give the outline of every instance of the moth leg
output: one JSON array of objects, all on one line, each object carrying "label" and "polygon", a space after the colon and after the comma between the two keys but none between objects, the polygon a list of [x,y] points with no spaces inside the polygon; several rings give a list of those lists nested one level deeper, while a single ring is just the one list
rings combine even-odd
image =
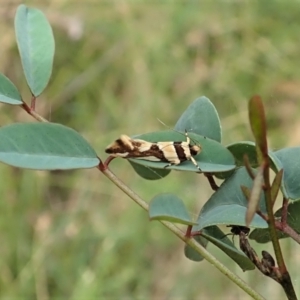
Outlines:
[{"label": "moth leg", "polygon": [[[190,156],[186,158],[191,161],[192,161],[192,162],[197,168],[201,173],[202,171],[198,164],[192,155],[188,155]],[[186,142],[189,146],[190,144],[190,136],[189,138],[187,130],[185,130]],[[199,153],[201,149],[202,148],[200,148]]]},{"label": "moth leg", "polygon": [[167,164],[164,168],[165,169],[171,166],[179,165],[176,163],[171,163]]},{"label": "moth leg", "polygon": [[195,157],[190,156],[192,157],[189,158],[192,162],[197,168],[201,173],[202,171],[198,164],[194,158]]},{"label": "moth leg", "polygon": [[173,160],[169,161],[169,165],[168,163],[164,168],[167,168],[173,165],[179,165],[180,164],[180,160],[178,159],[171,159]]},{"label": "moth leg", "polygon": [[164,165],[164,169],[166,169],[171,166],[175,164],[170,163],[168,164],[165,166]]}]

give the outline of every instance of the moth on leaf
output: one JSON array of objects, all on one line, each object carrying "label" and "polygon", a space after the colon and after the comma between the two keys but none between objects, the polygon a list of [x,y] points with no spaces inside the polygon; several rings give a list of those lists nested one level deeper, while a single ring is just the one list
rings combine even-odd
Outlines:
[{"label": "moth on leaf", "polygon": [[141,159],[151,161],[159,161],[169,163],[164,167],[166,168],[173,165],[178,165],[183,162],[189,160],[194,164],[197,169],[201,172],[200,168],[193,156],[198,155],[201,151],[201,145],[192,144],[187,132],[185,133],[186,141],[177,141],[155,142],[148,142],[144,140],[138,139],[133,139],[126,135],[122,135],[110,145],[104,151],[114,157]]}]

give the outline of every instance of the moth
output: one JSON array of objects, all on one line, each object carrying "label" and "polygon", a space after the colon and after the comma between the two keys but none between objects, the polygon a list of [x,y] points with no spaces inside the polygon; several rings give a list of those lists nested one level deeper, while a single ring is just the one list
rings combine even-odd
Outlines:
[{"label": "moth", "polygon": [[159,161],[169,163],[164,167],[166,168],[173,165],[178,165],[183,162],[189,160],[194,164],[199,171],[202,171],[193,156],[198,155],[201,151],[201,146],[192,144],[187,132],[185,133],[186,141],[178,141],[156,142],[148,142],[144,140],[138,139],[133,139],[126,135],[122,135],[110,145],[104,151],[114,157],[131,158],[138,159],[142,159],[150,161]]}]

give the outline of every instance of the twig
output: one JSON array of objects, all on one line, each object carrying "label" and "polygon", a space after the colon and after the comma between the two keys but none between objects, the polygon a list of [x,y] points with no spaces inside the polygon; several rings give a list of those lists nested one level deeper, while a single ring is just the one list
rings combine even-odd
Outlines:
[{"label": "twig", "polygon": [[[254,299],[261,300],[265,299],[260,294],[255,291],[250,287],[241,279],[233,273],[228,269],[195,240],[188,237],[176,226],[172,223],[165,221],[159,221],[173,233],[188,245],[191,247],[206,259],[210,263],[216,267],[219,271],[229,278],[243,290]],[[141,207],[148,212],[148,204],[134,192],[121,181],[107,166],[100,162],[98,169],[110,180],[117,186],[134,201]]]},{"label": "twig", "polygon": [[23,103],[21,106],[26,112],[37,120],[37,121],[42,122],[49,122],[49,121],[41,116],[37,113],[24,102]]}]

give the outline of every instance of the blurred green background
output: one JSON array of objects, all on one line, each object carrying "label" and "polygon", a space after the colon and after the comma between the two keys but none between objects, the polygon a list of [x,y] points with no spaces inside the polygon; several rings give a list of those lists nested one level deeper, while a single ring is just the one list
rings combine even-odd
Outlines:
[{"label": "blurred green background", "polygon": [[[50,85],[38,100],[37,111],[49,120],[67,125],[79,131],[93,146],[101,158],[105,158],[104,148],[122,133],[130,135],[165,129],[157,118],[172,127],[186,107],[199,96],[205,95],[214,103],[220,115],[223,129],[223,141],[224,145],[241,140],[252,140],[247,119],[247,101],[253,94],[261,94],[265,103],[269,127],[269,139],[271,147],[276,149],[300,144],[299,102],[300,90],[300,3],[296,1],[152,1],[95,1],[50,0],[46,1],[23,1],[22,3],[41,9],[45,13],[53,28],[56,42],[55,64]],[[150,223],[146,214],[96,169],[64,172],[41,172],[17,169],[1,164],[0,169],[0,242],[0,299],[250,299],[247,295],[206,262],[196,263],[187,260],[183,254],[183,243],[157,222]],[[147,201],[160,192],[172,192],[183,198],[194,217],[211,194],[211,189],[203,177],[173,171],[168,177],[158,181],[146,181],[139,177],[125,160],[117,159],[111,163],[112,170],[127,184]],[[0,29],[1,35],[0,70],[16,84],[28,103],[30,96],[22,71],[14,36],[13,19],[19,1],[0,0]],[[257,271],[244,273],[222,253],[210,245],[210,250],[224,263],[268,299],[282,299],[283,295],[278,284],[264,277]],[[296,290],[300,290],[299,274],[299,252],[292,241],[286,240],[281,242]],[[1,104],[0,117],[2,126],[16,121],[23,122],[33,121],[21,108]],[[270,246],[251,243],[259,254],[262,249],[272,252]]]}]

